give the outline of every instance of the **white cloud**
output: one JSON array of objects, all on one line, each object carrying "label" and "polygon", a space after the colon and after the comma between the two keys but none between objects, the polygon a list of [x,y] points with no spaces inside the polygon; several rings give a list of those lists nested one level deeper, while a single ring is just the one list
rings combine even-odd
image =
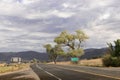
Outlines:
[{"label": "white cloud", "polygon": [[[88,7],[91,8],[96,8],[105,7],[111,5],[113,2],[113,0],[90,0],[88,4]],[[87,2],[87,1],[86,0],[86,2]]]},{"label": "white cloud", "polygon": [[77,5],[75,4],[68,3],[64,3],[61,5],[65,8],[77,8]]},{"label": "white cloud", "polygon": [[34,3],[40,0],[18,0],[24,4],[29,4]]},{"label": "white cloud", "polygon": [[108,19],[110,17],[110,13],[106,13],[102,15],[98,18],[101,20]]},{"label": "white cloud", "polygon": [[25,15],[26,18],[31,19],[36,19],[47,18],[51,16],[51,11],[49,11],[43,12],[40,11],[36,12],[32,12],[28,14]]},{"label": "white cloud", "polygon": [[76,14],[73,12],[63,12],[58,10],[54,10],[52,13],[52,14],[61,18],[68,18],[73,16],[74,15]]},{"label": "white cloud", "polygon": [[[8,1],[3,2],[5,1],[0,2],[0,14],[3,15],[13,15],[13,16],[17,15],[21,15],[24,10],[24,6],[20,4],[13,2],[12,3],[13,0],[10,1],[6,0]],[[11,4],[12,4],[12,5],[11,6]]]},{"label": "white cloud", "polygon": [[[113,42],[115,40],[120,38],[120,34],[118,31],[118,33],[115,31],[111,29],[108,28],[111,26],[104,25],[100,25],[98,26],[94,26],[88,29],[85,29],[85,30],[90,38],[87,43],[88,44],[87,48],[88,46],[90,49],[91,46],[95,48],[99,48],[106,47],[108,42]],[[114,27],[113,25],[112,27]]]},{"label": "white cloud", "polygon": [[19,32],[23,30],[19,28],[17,28],[5,27],[1,26],[0,25],[0,30],[5,30],[10,31],[14,32],[12,31]]},{"label": "white cloud", "polygon": [[29,33],[29,36],[33,36],[40,37],[54,37],[58,34],[53,33],[55,34],[50,33],[52,34],[48,33],[44,33],[38,32],[32,32],[34,33]]},{"label": "white cloud", "polygon": [[37,12],[33,12],[29,14],[25,14],[27,15],[25,17],[29,19],[38,19],[45,18],[43,19],[48,18],[54,16],[56,16],[62,18],[68,18],[73,16],[74,15],[76,14],[72,12],[65,12],[57,10],[48,10],[50,11],[43,12],[39,11]]},{"label": "white cloud", "polygon": [[68,8],[69,6],[69,4],[65,3],[62,4],[63,7]]},{"label": "white cloud", "polygon": [[3,51],[10,51],[14,50],[18,51],[23,50],[35,50],[39,51],[40,49],[43,50],[45,49],[42,47],[45,43],[49,43],[53,44],[53,38],[57,36],[61,31],[66,30],[70,32],[71,33],[76,30],[79,29],[84,29],[89,36],[90,38],[87,42],[86,47],[104,47],[106,46],[106,42],[111,42],[119,38],[120,36],[120,32],[119,34],[120,28],[120,14],[119,16],[120,10],[120,6],[119,0],[68,0],[70,1],[62,0],[53,0],[55,1],[49,0],[1,0],[0,5],[0,37],[1,35],[0,42],[0,50]]}]

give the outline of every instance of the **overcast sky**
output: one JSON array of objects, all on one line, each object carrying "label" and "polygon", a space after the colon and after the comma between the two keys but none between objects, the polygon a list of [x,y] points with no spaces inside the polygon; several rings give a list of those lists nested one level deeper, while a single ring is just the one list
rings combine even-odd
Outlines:
[{"label": "overcast sky", "polygon": [[42,46],[46,43],[53,43],[53,40],[61,31],[66,30],[70,32],[70,33],[74,33],[75,30],[80,29],[85,30],[86,34],[91,38],[85,42],[85,47],[88,48],[96,48],[107,47],[106,42],[111,42],[119,38],[120,38],[120,0],[0,0],[0,52],[17,51],[21,51],[32,50],[42,52],[46,51],[45,50]]}]

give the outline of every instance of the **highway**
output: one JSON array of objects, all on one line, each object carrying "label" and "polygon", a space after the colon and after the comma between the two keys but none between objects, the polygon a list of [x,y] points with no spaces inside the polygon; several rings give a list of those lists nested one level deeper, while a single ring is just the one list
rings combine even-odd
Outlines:
[{"label": "highway", "polygon": [[120,75],[120,71],[116,71],[108,70],[101,69],[94,67],[96,68],[92,67],[88,67],[80,66],[82,67],[76,66],[64,66],[58,65],[42,64],[35,64],[37,65],[32,65],[31,67],[36,74],[37,74],[40,79],[41,80],[120,80],[119,73]]}]

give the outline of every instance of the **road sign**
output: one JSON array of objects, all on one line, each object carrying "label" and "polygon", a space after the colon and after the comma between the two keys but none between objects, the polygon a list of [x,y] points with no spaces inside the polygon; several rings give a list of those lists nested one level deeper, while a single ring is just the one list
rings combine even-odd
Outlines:
[{"label": "road sign", "polygon": [[76,62],[80,60],[78,59],[80,58],[75,57],[71,58],[72,63],[73,62]]}]

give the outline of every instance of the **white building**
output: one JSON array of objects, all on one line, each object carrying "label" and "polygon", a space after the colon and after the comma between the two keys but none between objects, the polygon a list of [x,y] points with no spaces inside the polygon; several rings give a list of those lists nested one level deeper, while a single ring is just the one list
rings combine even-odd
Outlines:
[{"label": "white building", "polygon": [[12,63],[21,63],[22,61],[23,60],[19,57],[12,57],[11,60]]}]

